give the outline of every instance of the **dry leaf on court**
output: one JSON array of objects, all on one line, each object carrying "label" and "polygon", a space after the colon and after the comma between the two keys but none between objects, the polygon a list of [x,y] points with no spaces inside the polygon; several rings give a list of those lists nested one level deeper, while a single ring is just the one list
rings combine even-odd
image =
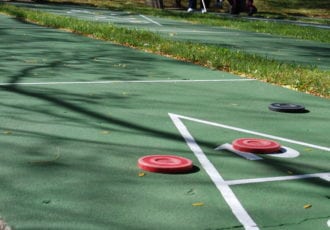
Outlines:
[{"label": "dry leaf on court", "polygon": [[204,206],[204,203],[202,202],[196,202],[191,205],[193,206]]},{"label": "dry leaf on court", "polygon": [[141,177],[145,176],[146,174],[143,172],[139,172],[138,176]]},{"label": "dry leaf on court", "polygon": [[310,204],[306,204],[305,206],[304,204],[304,209],[307,209],[312,207],[312,205]]}]

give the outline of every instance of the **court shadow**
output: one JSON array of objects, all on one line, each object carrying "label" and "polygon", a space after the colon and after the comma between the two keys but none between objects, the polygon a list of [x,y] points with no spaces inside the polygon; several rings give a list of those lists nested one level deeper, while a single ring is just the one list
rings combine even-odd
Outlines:
[{"label": "court shadow", "polygon": [[193,164],[193,168],[191,170],[184,172],[167,173],[163,173],[161,174],[176,175],[187,174],[191,174],[198,173],[200,170],[200,168],[194,165]]},{"label": "court shadow", "polygon": [[303,110],[291,111],[272,111],[275,112],[283,113],[290,114],[301,114],[310,113],[310,110],[304,109]]}]

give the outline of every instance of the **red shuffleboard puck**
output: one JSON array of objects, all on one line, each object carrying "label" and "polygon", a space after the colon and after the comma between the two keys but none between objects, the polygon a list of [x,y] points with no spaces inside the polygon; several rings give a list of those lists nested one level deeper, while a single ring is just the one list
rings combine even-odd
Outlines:
[{"label": "red shuffleboard puck", "polygon": [[241,138],[233,141],[232,144],[233,148],[240,151],[244,152],[255,153],[263,154],[272,153],[278,152],[280,150],[281,146],[280,144],[274,141],[265,139],[251,138]]},{"label": "red shuffleboard puck", "polygon": [[139,158],[138,163],[138,167],[146,171],[162,173],[181,173],[190,171],[193,167],[193,164],[191,160],[186,158],[172,155],[148,155],[143,157]]}]

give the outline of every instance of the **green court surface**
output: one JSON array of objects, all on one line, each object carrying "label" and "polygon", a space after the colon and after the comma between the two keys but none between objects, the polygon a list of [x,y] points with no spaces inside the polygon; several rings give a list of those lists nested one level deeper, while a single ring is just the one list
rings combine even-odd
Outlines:
[{"label": "green court surface", "polygon": [[[17,6],[22,6],[62,15],[98,22],[113,23],[117,25],[144,30],[153,31],[172,39],[185,40],[216,45],[223,47],[247,52],[286,62],[319,67],[320,69],[329,70],[330,66],[330,44],[311,41],[306,41],[302,40],[251,32],[247,32],[231,29],[213,26],[194,24],[187,22],[168,19],[158,17],[119,11],[112,11],[87,7],[67,5],[26,4],[16,3]],[[323,29],[329,31],[329,27]]]},{"label": "green court surface", "polygon": [[[330,190],[329,141],[330,119],[329,100],[293,91],[280,87],[155,55],[68,33],[19,22],[12,18],[0,14],[0,59],[0,99],[0,216],[15,229],[89,229],[181,229],[211,230],[222,229],[273,229],[326,230],[330,228]],[[137,168],[137,162],[140,157],[151,154],[168,154],[181,156],[191,159],[195,167],[192,172],[181,174],[166,174],[146,172]],[[271,139],[279,142],[285,150],[280,154],[259,156],[259,160],[249,160],[227,148],[233,140],[242,137],[253,137]],[[274,102],[286,102],[302,104],[309,110],[304,113],[283,113],[270,111],[267,106]],[[228,146],[220,150],[218,146]]]}]

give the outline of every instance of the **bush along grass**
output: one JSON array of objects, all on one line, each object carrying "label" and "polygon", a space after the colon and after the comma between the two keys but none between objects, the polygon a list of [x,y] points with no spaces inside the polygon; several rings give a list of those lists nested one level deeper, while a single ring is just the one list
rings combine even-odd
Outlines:
[{"label": "bush along grass", "polygon": [[22,20],[40,24],[40,25],[63,29],[95,38],[151,52],[172,57],[177,59],[191,62],[214,69],[230,72],[244,77],[257,79],[289,88],[319,96],[329,98],[330,96],[330,71],[323,71],[316,68],[284,63],[267,58],[238,51],[234,51],[216,46],[189,42],[175,41],[162,37],[155,33],[119,27],[111,24],[91,22],[73,18],[35,11],[4,4],[0,4],[0,11],[13,15]]}]

